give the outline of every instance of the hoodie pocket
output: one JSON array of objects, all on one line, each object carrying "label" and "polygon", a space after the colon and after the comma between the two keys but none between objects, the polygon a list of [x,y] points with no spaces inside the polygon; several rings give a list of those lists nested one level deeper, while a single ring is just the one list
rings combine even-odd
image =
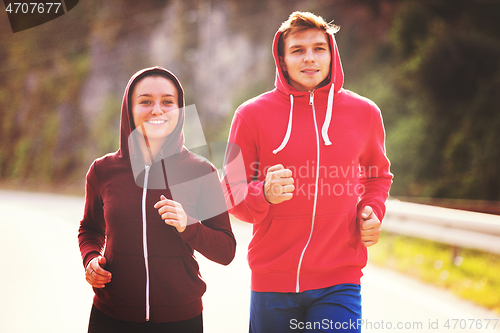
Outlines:
[{"label": "hoodie pocket", "polygon": [[150,285],[151,290],[150,297],[151,306],[179,306],[188,304],[200,298],[204,293],[206,289],[206,284],[201,280],[199,272],[199,267],[196,261],[191,257],[187,258],[174,256],[155,256],[150,258],[150,273],[151,278]]},{"label": "hoodie pocket", "polygon": [[307,242],[309,236],[312,221],[310,215],[303,215],[305,216],[276,217],[270,221],[267,231],[264,225],[260,225],[258,231],[254,236],[249,248],[248,256],[250,268],[254,270],[279,271],[296,271],[298,263],[301,253]]},{"label": "hoodie pocket", "polygon": [[99,300],[103,303],[111,307],[122,306],[145,306],[145,289],[146,279],[144,261],[143,256],[137,256],[118,254],[111,254],[106,254],[107,263],[104,269],[112,273],[112,280],[102,289],[94,289]]},{"label": "hoodie pocket", "polygon": [[313,272],[325,272],[334,270],[339,267],[348,266],[366,266],[367,254],[366,248],[361,243],[359,232],[355,218],[351,220],[346,213],[343,215],[330,215],[317,217],[311,241],[304,257],[304,269]]}]

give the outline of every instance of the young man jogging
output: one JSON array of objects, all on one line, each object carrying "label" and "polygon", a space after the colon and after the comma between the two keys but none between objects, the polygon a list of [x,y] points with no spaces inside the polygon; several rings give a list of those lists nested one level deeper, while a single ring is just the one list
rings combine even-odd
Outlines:
[{"label": "young man jogging", "polygon": [[276,88],[242,104],[235,113],[228,141],[235,144],[227,153],[227,159],[241,153],[245,167],[245,178],[237,183],[237,171],[228,164],[226,172],[229,191],[226,196],[236,204],[229,212],[239,219],[253,224],[253,237],[248,248],[248,261],[252,271],[251,290],[250,332],[295,332],[304,330],[360,332],[357,322],[361,317],[360,279],[367,260],[367,247],[378,242],[381,221],[385,213],[385,203],[392,180],[384,145],[385,135],[380,111],[373,102],[343,88],[343,73],[334,35],[338,28],[325,22],[322,18],[310,13],[295,12],[284,22],[274,38],[273,53],[277,69]]}]

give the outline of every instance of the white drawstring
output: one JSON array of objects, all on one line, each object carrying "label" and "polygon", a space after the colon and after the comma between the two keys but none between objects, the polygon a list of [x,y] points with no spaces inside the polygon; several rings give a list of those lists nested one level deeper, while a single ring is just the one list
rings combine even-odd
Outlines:
[{"label": "white drawstring", "polygon": [[334,89],[335,83],[334,85],[333,81],[329,92],[328,99],[326,116],[322,129],[322,137],[324,141],[324,144],[328,146],[332,144],[329,138],[328,134],[328,130],[330,125],[332,115],[333,105]]},{"label": "white drawstring", "polygon": [[284,148],[288,142],[291,134],[292,125],[293,113],[294,100],[293,95],[290,94],[290,101],[291,105],[289,119],[286,133],[282,143],[280,145],[277,149],[273,150],[273,154],[276,154]]},{"label": "white drawstring", "polygon": [[[332,144],[329,138],[328,133],[329,128],[331,121],[333,109],[334,87],[334,83],[332,83],[328,96],[327,107],[326,115],[324,123],[322,127],[322,137],[325,145],[328,146]],[[290,101],[291,105],[289,119],[286,133],[284,139],[280,145],[277,149],[273,150],[273,154],[277,154],[279,152],[284,149],[288,142],[291,134],[292,126],[293,115],[294,99],[293,95],[290,94]]]}]

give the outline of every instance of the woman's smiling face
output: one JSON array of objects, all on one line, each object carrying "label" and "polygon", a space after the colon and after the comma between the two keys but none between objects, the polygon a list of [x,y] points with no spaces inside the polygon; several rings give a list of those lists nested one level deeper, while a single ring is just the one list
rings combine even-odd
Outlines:
[{"label": "woman's smiling face", "polygon": [[149,76],[140,80],[135,86],[132,92],[131,99],[131,103],[133,119],[136,129],[149,140],[165,139],[168,135],[172,133],[178,122],[179,117],[178,90],[172,81],[160,76]]}]

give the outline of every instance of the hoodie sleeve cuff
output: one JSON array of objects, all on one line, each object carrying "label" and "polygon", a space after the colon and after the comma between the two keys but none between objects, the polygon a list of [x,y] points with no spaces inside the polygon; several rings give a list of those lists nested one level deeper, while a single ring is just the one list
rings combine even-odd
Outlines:
[{"label": "hoodie sleeve cuff", "polygon": [[271,204],[265,197],[264,192],[263,185],[264,187],[264,181],[260,181],[251,183],[248,189],[248,193],[247,197],[248,203],[251,207],[258,211],[263,211],[268,209]]},{"label": "hoodie sleeve cuff", "polygon": [[95,258],[100,256],[101,254],[98,252],[89,252],[85,257],[84,264],[84,268],[86,269],[91,261]]},{"label": "hoodie sleeve cuff", "polygon": [[361,202],[358,204],[357,211],[358,216],[360,212],[365,206],[369,206],[372,208],[373,212],[377,217],[382,224],[383,219],[385,215],[385,205],[384,205],[381,207],[377,204],[373,202]]},{"label": "hoodie sleeve cuff", "polygon": [[192,217],[188,216],[187,219],[187,225],[185,230],[181,233],[178,233],[185,242],[193,239],[197,233],[200,226],[200,221]]}]

